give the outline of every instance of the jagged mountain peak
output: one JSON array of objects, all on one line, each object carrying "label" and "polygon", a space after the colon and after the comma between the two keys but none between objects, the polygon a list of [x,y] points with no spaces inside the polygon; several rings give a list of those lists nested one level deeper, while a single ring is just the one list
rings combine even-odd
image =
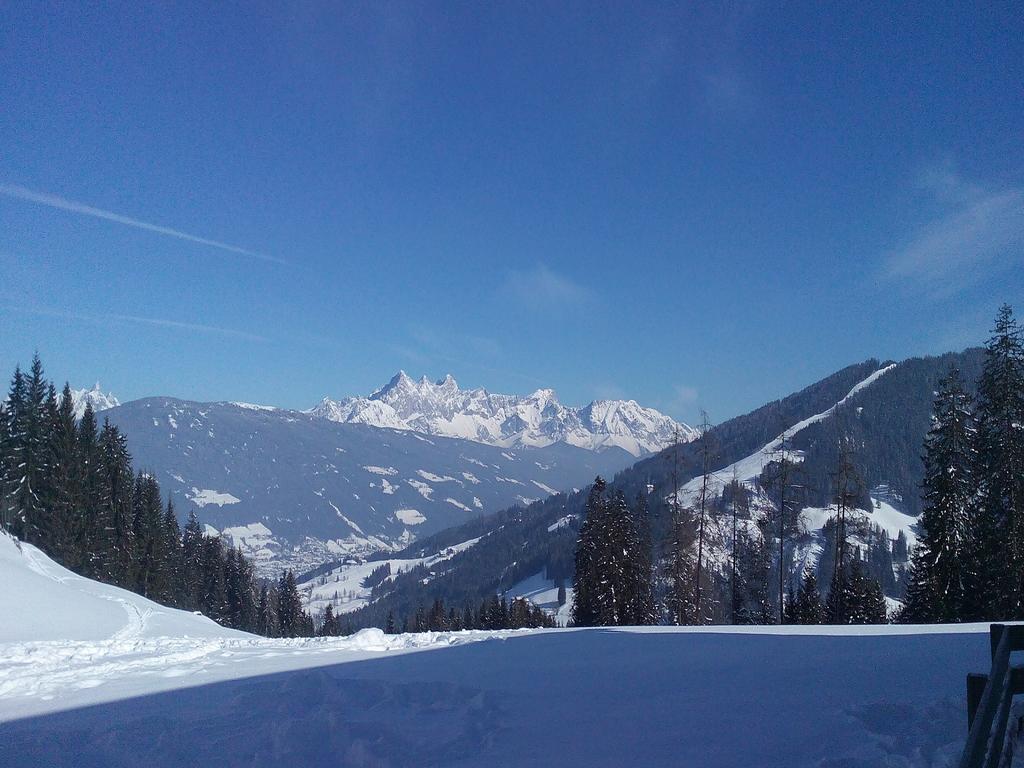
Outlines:
[{"label": "jagged mountain peak", "polygon": [[119,406],[120,402],[114,394],[109,392],[105,393],[102,391],[101,384],[97,381],[91,389],[84,389],[71,390],[75,418],[80,419],[85,411],[87,404],[91,404],[94,412],[107,410]]},{"label": "jagged mountain peak", "polygon": [[463,438],[501,447],[531,446],[540,447],[560,442],[592,450],[617,446],[636,456],[659,450],[672,442],[677,431],[685,441],[696,437],[696,431],[655,410],[638,405],[635,401],[597,400],[580,409],[562,405],[552,388],[540,388],[526,396],[493,394],[482,388],[462,390],[451,373],[434,381],[424,375],[417,381],[401,369],[382,387],[365,397],[350,397],[335,401],[327,396],[310,413],[315,416],[343,423],[357,423],[396,429],[406,429],[428,434]]}]

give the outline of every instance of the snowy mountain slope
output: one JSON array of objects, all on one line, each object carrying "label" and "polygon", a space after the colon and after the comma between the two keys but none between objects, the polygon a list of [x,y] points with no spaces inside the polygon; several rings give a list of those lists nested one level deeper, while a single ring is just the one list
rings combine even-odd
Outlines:
[{"label": "snowy mountain slope", "polygon": [[541,571],[514,585],[504,592],[503,598],[510,600],[521,598],[525,599],[555,619],[555,623],[560,627],[565,627],[569,625],[573,608],[574,591],[570,583],[562,582],[566,592],[566,601],[560,605],[558,601],[559,585],[557,580],[546,578],[545,572]]},{"label": "snowy mountain slope", "polygon": [[[757,482],[769,462],[779,460],[781,448],[785,442],[788,460],[799,464],[803,458],[802,451],[792,448],[794,438],[804,430],[827,419],[849,403],[853,398],[897,367],[893,363],[880,368],[853,386],[847,394],[828,409],[803,419],[787,429],[756,452],[716,470],[708,482],[709,493],[719,497],[734,479],[746,487],[752,495],[751,503],[755,510],[773,517],[775,513],[769,497]],[[893,540],[902,532],[912,547],[915,542],[917,518],[900,511],[882,498],[871,497],[871,509],[856,509],[851,511],[852,518],[866,525],[879,524]],[[794,511],[800,530],[811,537],[803,543],[803,550],[794,567],[796,574],[816,564],[821,550],[822,531],[830,518],[835,518],[836,509],[828,507],[808,507]],[[708,563],[724,568],[728,561],[731,533],[721,519],[711,518],[707,553]],[[680,504],[693,506],[697,504],[704,479],[698,475],[679,488]],[[668,503],[673,491],[667,488],[663,502]],[[744,521],[743,526],[748,534],[752,533]]]},{"label": "snowy mountain slope", "polygon": [[375,570],[386,566],[390,574],[383,581],[392,580],[400,574],[410,572],[419,567],[429,568],[441,564],[478,543],[478,537],[447,547],[431,555],[420,557],[377,559],[366,561],[351,560],[303,582],[298,585],[305,609],[316,616],[330,604],[336,614],[351,613],[371,603],[371,588],[364,584]]},{"label": "snowy mountain slope", "polygon": [[387,428],[412,430],[426,434],[463,438],[501,447],[541,447],[560,442],[591,450],[617,446],[636,456],[657,451],[671,443],[677,430],[681,440],[693,440],[697,431],[635,401],[607,400],[595,401],[580,409],[561,405],[552,389],[540,389],[527,396],[492,394],[483,389],[461,390],[450,374],[434,383],[424,377],[417,382],[401,371],[386,385],[367,397],[350,397],[337,401],[326,397],[309,412],[318,417],[341,423],[358,423]]},{"label": "snowy mountain slope", "polygon": [[[459,637],[415,636],[385,636],[378,630],[367,630],[351,638],[270,640],[220,626],[204,616],[162,606],[136,594],[76,575],[59,565],[36,548],[0,533],[0,614],[4,619],[0,624],[0,722],[45,712],[226,679],[376,656],[383,652],[434,648],[505,636],[510,633],[461,633]],[[0,766],[14,765],[6,754],[0,738]]]},{"label": "snowy mountain slope", "polygon": [[255,560],[262,574],[272,575],[286,565],[301,572],[348,554],[362,555],[406,546],[414,539],[492,511],[546,497],[555,490],[584,486],[596,475],[616,472],[630,463],[631,455],[618,447],[596,452],[560,443],[538,448],[501,448],[477,442],[349,423],[341,424],[299,412],[227,403],[198,403],[167,398],[151,398],[129,402],[104,414],[125,433],[137,467],[154,473],[183,516],[194,508],[201,521],[223,532]]},{"label": "snowy mountain slope", "polygon": [[101,390],[100,383],[96,382],[92,389],[79,389],[71,391],[75,418],[80,419],[84,413],[87,404],[91,404],[94,412],[105,411],[120,405],[118,398],[112,393],[105,393]]},{"label": "snowy mountain slope", "polygon": [[[872,360],[850,366],[794,394],[711,428],[714,450],[712,491],[720,492],[735,472],[751,488],[784,432],[806,473],[799,478],[804,496],[800,534],[786,547],[793,574],[810,565],[823,566],[826,583],[830,572],[827,521],[835,512],[828,509],[834,460],[820,448],[837,446],[840,436],[850,434],[859,448],[856,459],[866,482],[864,509],[853,515],[860,523],[851,526],[850,539],[864,553],[873,552],[902,533],[911,547],[916,539],[916,510],[909,495],[920,481],[919,458],[936,383],[954,363],[970,377],[979,368],[981,358],[976,349],[934,358],[915,358],[893,365]],[[393,580],[391,592],[350,616],[356,627],[382,620],[389,611],[401,617],[438,597],[453,605],[474,604],[495,592],[504,593],[541,573],[553,586],[556,579],[571,582],[573,554],[586,496],[584,492],[542,500],[520,513],[504,513],[419,540],[395,557],[420,557],[469,538],[482,537],[477,545],[451,559],[437,576],[425,585],[403,575]],[[654,543],[667,541],[671,516],[669,505],[673,463],[668,452],[644,458],[614,477],[609,486],[632,499],[643,493],[647,497]],[[723,566],[732,540],[728,504],[722,502],[710,517],[705,552],[711,565]],[[699,441],[680,447],[678,481],[691,498],[701,461]],[[891,567],[882,560],[872,562],[889,597],[899,596],[907,564],[893,552]],[[751,500],[752,510],[775,518],[772,498],[758,487]]]},{"label": "snowy mountain slope", "polygon": [[[790,448],[788,456],[791,461],[799,462],[802,457],[799,451],[791,449],[793,437],[813,424],[818,423],[828,418],[847,403],[858,393],[870,386],[881,377],[895,368],[897,364],[890,364],[875,371],[858,383],[841,399],[824,411],[812,415],[787,428],[778,436],[757,451],[739,460],[715,470],[710,480],[709,489],[713,492],[720,495],[725,486],[735,479],[750,486],[772,460],[778,461],[779,452],[785,441]],[[702,489],[703,477],[696,477],[680,487],[681,503],[692,503]]]},{"label": "snowy mountain slope", "polygon": [[[133,643],[164,636],[186,636],[196,638],[223,637],[250,637],[245,633],[223,628],[208,618],[188,612],[161,606],[132,592],[81,577],[54,562],[34,546],[16,541],[0,531],[0,581],[3,585],[0,614],[5,618],[0,624],[0,644],[34,641],[57,641],[66,639],[101,641],[126,647]],[[5,686],[0,676],[0,690]]]},{"label": "snowy mountain slope", "polygon": [[374,628],[343,638],[265,639],[218,627],[204,617],[164,608],[132,594],[72,575],[33,548],[0,538],[0,765],[8,767],[141,765],[175,768],[185,765],[303,765],[600,766],[755,765],[768,767],[948,765],[963,744],[963,680],[966,673],[988,668],[988,625],[837,627],[729,627],[497,631],[386,635]]}]

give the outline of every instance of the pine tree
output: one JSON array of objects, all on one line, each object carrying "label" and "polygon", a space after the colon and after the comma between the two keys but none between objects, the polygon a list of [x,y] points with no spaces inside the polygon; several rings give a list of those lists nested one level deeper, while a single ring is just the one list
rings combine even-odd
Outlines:
[{"label": "pine tree", "polygon": [[[77,427],[78,483],[79,502],[82,517],[81,538],[79,550],[82,554],[82,568],[85,576],[121,586],[134,587],[133,582],[125,583],[112,565],[115,557],[114,549],[113,526],[110,515],[109,495],[110,491],[109,479],[105,476],[103,457],[99,441],[95,416],[91,404],[87,404]],[[128,554],[128,563],[131,563],[133,552]]]},{"label": "pine tree", "polygon": [[629,577],[625,554],[636,547],[630,541],[629,509],[621,492],[617,492],[611,499],[606,499],[593,531],[596,541],[596,586],[591,589],[596,598],[597,624],[601,626],[615,626],[623,623],[623,616],[626,612],[629,599]]},{"label": "pine tree", "polygon": [[[962,620],[965,612],[965,573],[971,510],[976,488],[973,472],[977,459],[974,446],[976,437],[970,407],[970,398],[964,387],[958,370],[954,368],[940,383],[933,409],[933,425],[925,440],[925,475],[922,485],[925,507],[919,519],[921,537],[914,553],[911,575],[902,620],[910,622],[953,622]],[[906,541],[904,537],[902,550],[906,552]]]},{"label": "pine tree", "polygon": [[186,606],[188,601],[184,586],[184,565],[182,541],[182,536],[175,509],[172,500],[168,498],[162,525],[166,566],[167,600],[171,605]]},{"label": "pine tree", "polygon": [[192,610],[200,610],[203,579],[203,530],[193,509],[189,514],[188,520],[182,535],[182,588],[184,604]]},{"label": "pine tree", "polygon": [[894,563],[906,563],[909,558],[909,550],[907,538],[902,528],[898,533],[893,545],[892,552],[892,556]]},{"label": "pine tree", "polygon": [[1020,331],[1009,306],[1004,305],[999,310],[992,336],[987,343],[983,370],[978,383],[977,410],[977,463],[975,475],[978,486],[978,496],[973,517],[973,540],[968,577],[969,615],[978,620],[1015,619],[1024,618],[1024,465],[1024,353]]},{"label": "pine tree", "polygon": [[16,369],[8,399],[9,437],[12,452],[9,467],[7,492],[11,515],[10,528],[15,535],[32,544],[42,544],[45,537],[45,517],[46,481],[49,470],[49,453],[46,411],[47,385],[40,360],[36,354],[28,376]]},{"label": "pine tree", "polygon": [[813,568],[809,568],[805,573],[798,593],[796,597],[794,615],[796,624],[807,625],[815,625],[822,624],[825,619],[825,613]]},{"label": "pine tree", "polygon": [[257,610],[257,629],[258,633],[267,637],[280,637],[280,630],[278,618],[278,606],[279,602],[276,588],[265,583],[260,588]]},{"label": "pine tree", "polygon": [[77,437],[73,401],[69,385],[65,383],[59,404],[55,402],[51,405],[48,397],[48,409],[52,407],[49,448],[50,456],[50,491],[46,551],[57,560],[73,570],[80,567],[78,545],[80,538],[78,527],[81,521],[78,507],[79,501],[77,481]]},{"label": "pine tree", "polygon": [[11,530],[13,521],[13,505],[11,501],[10,490],[13,486],[13,450],[9,410],[6,402],[0,402],[0,530]]},{"label": "pine tree", "polygon": [[337,637],[340,633],[340,625],[338,620],[334,613],[332,604],[328,603],[325,609],[321,626],[320,635],[327,637]]},{"label": "pine tree", "polygon": [[298,637],[311,634],[309,626],[311,619],[304,612],[295,577],[293,571],[287,570],[280,578],[278,584],[278,621],[281,637]]},{"label": "pine tree", "polygon": [[770,580],[772,561],[772,554],[769,547],[771,539],[771,523],[767,517],[759,516],[754,521],[753,527],[739,534],[736,556],[736,604],[734,609],[735,623],[743,625],[754,625],[773,624],[778,617],[772,607]]},{"label": "pine tree", "polygon": [[135,544],[135,578],[136,590],[139,594],[158,600],[165,597],[167,590],[166,567],[166,556],[162,506],[158,484],[151,474],[141,473],[137,476],[132,499],[133,522],[132,527]]},{"label": "pine tree", "polygon": [[[134,563],[136,548],[133,513],[133,498],[135,479],[125,436],[105,419],[98,440],[99,456],[92,461],[100,461],[103,487],[101,497],[96,503],[102,505],[97,515],[103,530],[99,538],[100,546],[109,550],[105,560],[105,571],[110,582],[130,589],[135,582]],[[94,425],[89,404],[79,429],[88,429],[87,422]]]},{"label": "pine tree", "polygon": [[600,589],[599,582],[598,543],[603,523],[602,518],[606,504],[604,497],[605,483],[601,477],[597,477],[589,493],[585,508],[585,519],[581,526],[575,554],[575,566],[573,582],[574,602],[572,613],[572,622],[574,626],[596,626],[600,620],[599,595]]},{"label": "pine tree", "polygon": [[623,522],[625,545],[622,551],[625,576],[623,607],[618,617],[619,624],[637,626],[657,624],[658,612],[654,596],[653,567],[651,559],[652,547],[646,497],[639,493],[634,509],[629,507],[621,493],[616,497],[625,517]]},{"label": "pine tree", "polygon": [[861,624],[881,624],[887,622],[887,608],[880,584],[868,574],[866,564],[859,558],[855,557],[850,559],[845,568],[838,571],[833,579],[826,604],[826,612],[832,624],[850,625]]}]

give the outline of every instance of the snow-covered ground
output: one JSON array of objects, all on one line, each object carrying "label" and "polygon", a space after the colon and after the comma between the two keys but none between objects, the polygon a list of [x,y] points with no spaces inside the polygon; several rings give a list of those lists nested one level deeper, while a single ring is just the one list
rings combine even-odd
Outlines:
[{"label": "snow-covered ground", "polygon": [[358,610],[371,602],[371,587],[364,586],[363,581],[376,570],[386,565],[390,568],[390,576],[383,580],[392,580],[400,574],[421,566],[428,568],[441,564],[479,542],[479,537],[446,548],[430,556],[418,558],[359,561],[343,564],[326,573],[298,585],[306,609],[314,614],[324,610],[330,603],[336,613],[348,613]]},{"label": "snow-covered ground", "polygon": [[554,580],[546,578],[545,572],[541,571],[513,586],[503,594],[506,599],[524,598],[541,609],[554,618],[557,625],[561,627],[567,626],[570,620],[574,597],[574,593],[570,581],[562,582],[566,589],[566,600],[560,605],[558,601],[558,583]]},{"label": "snow-covered ground", "polygon": [[884,766],[939,766],[952,764],[964,738],[964,674],[988,669],[987,626],[832,628],[668,628],[450,633],[388,636],[371,629],[350,638],[272,641],[222,629],[202,617],[163,608],[137,596],[76,577],[27,546],[20,549],[0,535],[0,766],[448,766]]}]

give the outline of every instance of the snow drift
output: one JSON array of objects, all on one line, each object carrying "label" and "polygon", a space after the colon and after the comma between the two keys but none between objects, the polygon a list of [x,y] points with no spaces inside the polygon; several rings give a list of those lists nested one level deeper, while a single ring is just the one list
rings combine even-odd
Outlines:
[{"label": "snow drift", "polygon": [[944,766],[953,763],[965,737],[964,675],[988,668],[987,626],[905,627],[732,627],[506,631],[390,635],[371,628],[346,639],[263,639],[220,628],[203,617],[164,608],[137,596],[75,576],[33,548],[0,538],[0,766],[337,766],[782,766],[786,767]]}]

